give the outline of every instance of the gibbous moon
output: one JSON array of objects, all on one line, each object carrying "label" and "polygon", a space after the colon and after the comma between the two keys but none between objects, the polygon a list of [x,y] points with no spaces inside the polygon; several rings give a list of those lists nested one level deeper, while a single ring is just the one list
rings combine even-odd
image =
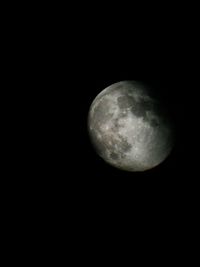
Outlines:
[{"label": "gibbous moon", "polygon": [[88,129],[91,140],[98,155],[111,165],[117,168],[127,171],[145,171],[156,167],[166,159],[170,153],[173,147],[173,133],[170,119],[163,105],[157,97],[153,96],[151,90],[144,84],[133,81],[123,81],[114,84],[103,90],[94,100],[91,105],[88,116]]}]

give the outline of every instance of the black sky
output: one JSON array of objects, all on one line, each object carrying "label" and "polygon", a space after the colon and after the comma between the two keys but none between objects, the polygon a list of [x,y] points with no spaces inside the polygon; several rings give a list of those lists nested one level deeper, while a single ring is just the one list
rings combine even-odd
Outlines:
[{"label": "black sky", "polygon": [[[27,122],[33,121],[30,127],[25,130],[33,136],[27,141],[27,151],[33,151],[31,160],[27,157],[26,172],[32,175],[31,183],[45,194],[51,194],[56,197],[70,198],[75,208],[83,203],[93,209],[101,202],[106,210],[106,203],[112,200],[115,207],[124,199],[127,206],[136,204],[133,199],[143,201],[148,205],[148,201],[156,199],[157,206],[167,202],[173,203],[173,199],[182,198],[184,194],[188,195],[196,183],[193,169],[197,161],[195,154],[196,129],[197,121],[194,117],[194,113],[197,85],[197,70],[191,59],[195,58],[192,47],[186,47],[183,39],[175,33],[171,35],[162,28],[156,31],[145,23],[144,28],[136,23],[132,22],[132,16],[128,26],[123,26],[120,20],[113,20],[111,24],[75,23],[70,22],[58,23],[60,27],[55,27],[54,22],[38,25],[38,30],[32,31],[29,25],[26,33],[24,46],[20,46],[24,54],[23,69],[20,73],[21,82],[25,89],[22,95],[22,99],[30,110],[32,120],[28,117]],[[163,97],[171,112],[176,125],[176,143],[174,149],[169,158],[158,167],[143,173],[131,173],[118,170],[105,163],[94,151],[89,140],[87,129],[87,118],[90,105],[97,94],[109,85],[124,80],[136,80],[148,83]]]},{"label": "black sky", "polygon": [[[60,240],[52,243],[61,245],[66,256],[66,243],[76,255],[73,260],[79,257],[81,251],[87,250],[90,259],[96,244],[103,248],[109,245],[107,250],[110,254],[109,240],[121,245],[127,244],[133,254],[132,245],[137,235],[136,248],[140,242],[149,246],[150,248],[157,234],[157,245],[168,242],[170,248],[174,245],[174,251],[177,252],[176,239],[182,242],[189,219],[198,215],[197,200],[199,193],[198,181],[199,177],[199,137],[198,132],[199,116],[198,80],[199,72],[198,66],[199,62],[196,46],[198,34],[192,27],[187,27],[187,19],[184,24],[178,19],[176,25],[168,12],[160,24],[166,6],[159,12],[155,11],[159,16],[158,20],[148,9],[145,15],[143,10],[130,9],[130,13],[109,11],[99,13],[101,19],[95,19],[98,12],[83,12],[77,4],[71,17],[69,8],[59,8],[57,12],[47,12],[47,5],[44,10],[37,6],[41,14],[30,16],[29,11],[25,12],[28,18],[22,19],[20,26],[13,21],[12,28],[15,33],[12,37],[9,54],[13,63],[8,62],[15,71],[9,78],[14,84],[8,91],[20,113],[12,111],[12,118],[16,119],[16,124],[12,126],[10,135],[17,148],[8,151],[16,164],[9,164],[8,170],[12,170],[14,174],[8,178],[8,191],[13,188],[12,206],[16,205],[17,216],[12,218],[11,222],[16,222],[21,208],[24,218],[22,228],[30,220],[34,225],[27,231],[38,235],[36,242],[37,248],[45,231],[50,241],[53,230]],[[175,123],[176,144],[171,154],[160,166],[143,173],[131,173],[118,170],[107,164],[96,154],[89,140],[87,129],[87,119],[89,108],[96,95],[109,85],[124,80],[136,80],[150,84],[164,99],[169,108]],[[179,5],[177,11],[172,7],[175,20],[180,13],[188,19],[186,12],[181,13]],[[119,242],[124,237],[129,241]],[[16,202],[21,197],[21,204]],[[155,248],[154,253],[159,254]],[[70,234],[72,238],[68,241]]]},{"label": "black sky", "polygon": [[[42,110],[42,116],[39,109],[37,114],[42,132],[37,134],[43,152],[39,154],[38,159],[43,174],[48,173],[48,178],[44,178],[44,186],[49,180],[62,190],[71,186],[84,199],[85,194],[92,194],[99,197],[103,192],[109,197],[116,193],[124,196],[132,196],[131,190],[136,190],[135,193],[150,196],[151,192],[167,197],[169,191],[175,196],[181,187],[185,189],[194,185],[196,181],[193,177],[193,171],[191,167],[196,160],[192,151],[196,145],[191,145],[194,141],[196,120],[194,119],[193,104],[196,98],[196,87],[195,68],[190,61],[190,53],[185,53],[185,48],[173,39],[165,38],[160,35],[146,35],[141,32],[137,36],[131,35],[127,38],[119,38],[123,32],[108,31],[104,34],[103,29],[99,35],[99,31],[82,31],[77,37],[73,38],[73,32],[65,36],[56,31],[57,39],[53,40],[50,46],[45,35],[43,49],[34,55],[35,64],[32,80],[33,92]],[[176,131],[176,143],[173,151],[167,160],[155,169],[142,173],[130,173],[118,170],[110,166],[97,156],[90,143],[87,130],[87,118],[90,105],[97,94],[109,85],[124,80],[136,80],[148,83],[163,97],[170,110],[175,123]]]},{"label": "black sky", "polygon": [[[61,81],[59,81],[59,88],[55,90],[56,96],[53,103],[55,104],[56,113],[59,117],[55,119],[61,128],[61,140],[65,142],[63,145],[59,143],[60,147],[58,151],[60,152],[59,159],[62,158],[62,174],[71,177],[69,180],[73,181],[74,179],[84,185],[84,180],[88,184],[95,185],[97,189],[103,187],[111,187],[117,184],[118,189],[122,186],[129,188],[136,186],[135,183],[142,187],[146,182],[146,186],[158,189],[160,185],[166,191],[170,188],[179,186],[181,180],[186,182],[187,168],[190,162],[188,142],[192,135],[190,129],[186,126],[186,122],[191,123],[192,119],[188,112],[188,86],[191,86],[191,82],[185,78],[184,72],[177,72],[177,68],[173,69],[173,60],[165,61],[165,58],[156,61],[157,57],[152,58],[146,56],[138,58],[138,51],[133,52],[129,50],[126,56],[119,52],[119,58],[116,54],[114,58],[110,58],[109,51],[100,51],[97,57],[93,57],[90,53],[86,53],[88,58],[79,56],[75,59],[75,69],[67,69],[61,73]],[[100,91],[112,84],[126,79],[131,80],[136,80],[148,83],[160,94],[164,97],[175,123],[176,144],[172,153],[168,159],[162,164],[154,169],[144,173],[129,173],[115,169],[107,164],[97,156],[90,143],[87,130],[87,117],[89,108],[93,100]],[[52,91],[54,95],[54,89]]]}]

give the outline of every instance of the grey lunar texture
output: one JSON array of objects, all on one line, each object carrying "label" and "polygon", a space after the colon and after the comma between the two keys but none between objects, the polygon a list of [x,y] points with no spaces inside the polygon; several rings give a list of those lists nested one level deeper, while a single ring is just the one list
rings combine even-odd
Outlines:
[{"label": "grey lunar texture", "polygon": [[160,102],[154,97],[150,96],[150,90],[140,83],[133,81],[124,81],[113,84],[102,91],[94,100],[90,108],[88,118],[88,129],[91,140],[98,154],[108,163],[120,169],[128,171],[145,171],[153,168],[158,165],[166,159],[173,147],[173,133],[170,121]]}]

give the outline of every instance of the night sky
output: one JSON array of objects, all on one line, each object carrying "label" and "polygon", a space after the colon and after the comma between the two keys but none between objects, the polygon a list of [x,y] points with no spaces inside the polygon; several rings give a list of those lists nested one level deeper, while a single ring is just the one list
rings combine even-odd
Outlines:
[{"label": "night sky", "polygon": [[[114,6],[109,10],[106,5],[101,12],[97,3],[91,13],[91,6],[83,2],[84,11],[77,2],[72,13],[68,7],[63,8],[59,6],[57,14],[53,3],[51,12],[48,12],[49,4],[43,10],[39,5],[31,18],[30,10],[21,9],[26,18],[14,11],[17,17],[10,25],[14,34],[9,30],[8,53],[2,50],[8,64],[14,72],[8,72],[8,83],[5,88],[8,94],[8,104],[4,112],[11,113],[9,137],[7,152],[14,163],[8,162],[6,181],[8,185],[6,195],[3,201],[12,203],[6,207],[7,213],[11,216],[9,233],[12,229],[20,235],[15,240],[14,250],[20,244],[22,228],[26,237],[24,244],[29,250],[28,241],[34,244],[33,255],[30,259],[34,258],[39,246],[41,255],[48,249],[48,256],[43,257],[51,259],[47,244],[54,250],[55,246],[67,261],[71,250],[73,263],[78,257],[85,264],[84,257],[99,254],[91,265],[95,267],[106,251],[109,255],[112,247],[116,255],[111,258],[118,259],[116,251],[127,243],[126,252],[130,254],[133,261],[138,248],[142,254],[141,260],[146,257],[142,246],[146,244],[148,252],[155,240],[157,247],[153,247],[155,258],[165,252],[164,260],[168,258],[168,252],[172,247],[174,255],[181,246],[196,244],[196,240],[187,242],[185,237],[196,236],[195,233],[190,234],[199,212],[199,130],[199,84],[198,31],[193,26],[189,27],[188,4],[185,13],[181,10],[183,3],[175,11],[174,6],[170,6],[177,24],[173,22],[172,16],[168,11],[163,19],[167,3],[157,12],[157,4],[153,8],[158,18],[147,8],[146,14],[143,7],[139,10],[134,7],[129,9],[124,3],[124,11],[114,12]],[[125,80],[134,80],[147,83],[164,99],[174,121],[176,142],[174,149],[166,160],[154,169],[141,173],[128,172],[116,169],[103,161],[95,152],[90,142],[87,129],[87,117],[90,106],[95,97],[109,85]],[[184,17],[185,24],[179,19],[179,15]],[[21,17],[21,25],[16,23]],[[7,238],[8,242],[12,244],[12,239]],[[166,244],[166,251],[161,245]]]},{"label": "night sky", "polygon": [[[37,71],[38,87],[35,92],[39,105],[42,109],[42,116],[38,110],[38,115],[41,128],[37,135],[42,152],[39,153],[37,160],[44,176],[40,181],[45,187],[47,183],[63,195],[66,187],[77,196],[80,201],[84,200],[86,195],[90,196],[92,204],[94,198],[106,202],[106,198],[112,198],[117,199],[141,195],[141,198],[146,200],[152,196],[157,196],[169,201],[181,194],[196,182],[192,177],[192,167],[197,160],[192,152],[195,146],[191,144],[195,141],[196,129],[196,121],[193,115],[193,105],[191,101],[195,101],[195,91],[196,81],[192,76],[186,60],[180,52],[168,50],[161,51],[156,47],[149,45],[148,49],[136,42],[120,42],[116,43],[113,37],[106,47],[103,36],[99,42],[87,38],[80,47],[78,43],[70,44],[66,51],[65,47],[67,40],[56,51],[45,66],[39,64]],[[159,166],[143,173],[131,173],[118,170],[104,162],[95,152],[89,140],[87,129],[87,117],[90,106],[95,97],[105,88],[111,84],[125,80],[133,80],[145,82],[164,98],[174,120],[176,140],[175,146],[169,157]]]},{"label": "night sky", "polygon": [[[57,91],[59,93],[56,105],[61,113],[61,118],[57,118],[62,130],[61,135],[64,140],[64,146],[59,148],[61,160],[62,175],[68,177],[69,183],[79,183],[85,190],[91,192],[94,188],[100,195],[103,189],[110,193],[114,187],[118,191],[122,190],[121,194],[126,194],[126,189],[129,196],[132,189],[141,191],[145,190],[155,192],[166,193],[170,190],[178,190],[178,187],[187,183],[187,176],[190,172],[187,167],[191,159],[188,153],[189,149],[188,136],[190,139],[192,134],[186,125],[186,121],[192,123],[192,119],[187,111],[187,95],[188,81],[182,79],[177,73],[169,72],[169,66],[163,69],[163,65],[149,66],[145,64],[145,60],[140,64],[134,60],[134,56],[127,58],[117,60],[117,55],[113,60],[104,56],[103,59],[95,58],[87,61],[81,60],[80,69],[75,69],[63,78],[62,84],[62,88]],[[143,173],[131,173],[118,170],[107,164],[97,155],[92,146],[89,139],[87,129],[87,117],[89,108],[92,102],[98,93],[111,84],[124,80],[136,80],[145,82],[154,88],[156,92],[162,95],[168,107],[175,124],[175,129],[176,141],[174,149],[169,157],[158,167]],[[147,64],[150,62],[145,57]]]}]

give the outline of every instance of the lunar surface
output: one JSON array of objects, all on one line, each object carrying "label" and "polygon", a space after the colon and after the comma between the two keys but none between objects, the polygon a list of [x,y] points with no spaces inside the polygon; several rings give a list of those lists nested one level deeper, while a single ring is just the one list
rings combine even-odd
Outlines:
[{"label": "lunar surface", "polygon": [[170,153],[173,147],[173,133],[170,119],[162,104],[156,97],[151,95],[151,90],[141,83],[133,81],[124,81],[113,84],[102,91],[94,100],[90,108],[88,118],[88,129],[91,140],[99,156],[108,163],[117,168],[128,171],[145,171],[153,168],[158,165],[166,159]]}]

